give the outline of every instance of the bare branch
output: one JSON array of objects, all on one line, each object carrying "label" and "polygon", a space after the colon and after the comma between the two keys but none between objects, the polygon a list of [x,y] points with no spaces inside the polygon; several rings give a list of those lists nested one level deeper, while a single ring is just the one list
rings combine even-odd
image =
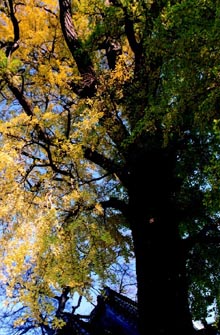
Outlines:
[{"label": "bare branch", "polygon": [[72,314],[74,314],[76,309],[78,309],[80,307],[82,300],[82,296],[80,295],[78,300],[77,305],[72,307]]}]

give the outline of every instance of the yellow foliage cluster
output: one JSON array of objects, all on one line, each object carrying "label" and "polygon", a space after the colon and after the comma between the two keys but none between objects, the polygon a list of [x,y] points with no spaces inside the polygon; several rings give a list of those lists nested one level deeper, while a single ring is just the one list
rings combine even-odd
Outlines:
[{"label": "yellow foliage cluster", "polygon": [[[124,46],[127,56],[121,56],[114,71],[103,71],[103,75],[99,77],[100,87],[95,99],[78,99],[71,89],[70,83],[79,81],[80,76],[75,63],[66,45],[60,28],[58,0],[25,0],[21,2],[14,0],[15,15],[19,25],[19,46],[15,52],[7,58],[0,53],[0,83],[4,100],[0,114],[0,236],[0,280],[8,284],[7,293],[9,299],[13,297],[17,287],[19,292],[19,301],[30,309],[31,316],[41,323],[40,316],[43,310],[50,316],[54,311],[53,304],[43,297],[54,297],[54,290],[61,290],[65,285],[81,293],[91,284],[91,270],[104,277],[107,268],[116,258],[120,234],[115,238],[115,231],[103,225],[103,208],[97,200],[97,189],[91,184],[88,189],[86,181],[92,178],[98,171],[96,166],[83,158],[83,147],[89,142],[92,150],[98,147],[101,152],[108,141],[99,120],[104,116],[104,104],[112,104],[106,97],[103,104],[102,94],[107,87],[114,86],[118,89],[117,96],[122,97],[122,85],[131,79],[132,67],[128,46]],[[90,32],[105,5],[105,1],[85,1],[72,1],[74,22],[77,27],[77,32],[83,41]],[[12,42],[14,37],[14,29],[9,13],[9,7],[4,10],[0,9],[0,42]],[[8,86],[13,86],[25,98],[30,110],[28,114],[15,98]],[[54,327],[59,329],[63,325],[61,321],[55,318]],[[16,320],[14,326],[22,325],[24,317]]]},{"label": "yellow foliage cluster", "polygon": [[[31,316],[40,321],[39,317],[44,310],[49,315],[54,312],[53,306],[41,296],[53,297],[55,289],[60,289],[64,286],[68,286],[74,290],[81,292],[91,284],[90,273],[91,263],[97,273],[102,274],[103,263],[114,262],[115,254],[111,252],[117,245],[112,232],[106,232],[100,221],[103,215],[103,210],[100,204],[96,202],[96,192],[92,193],[92,189],[80,188],[76,181],[66,177],[59,183],[54,180],[54,172],[49,168],[43,166],[48,164],[47,152],[31,143],[31,134],[37,126],[43,129],[49,129],[57,122],[57,127],[54,137],[51,151],[52,159],[57,165],[72,162],[79,166],[78,171],[83,177],[85,164],[81,170],[82,154],[81,144],[71,144],[71,141],[81,137],[83,144],[86,139],[86,134],[94,129],[100,113],[93,114],[88,111],[86,118],[76,124],[76,133],[72,134],[71,139],[65,139],[59,131],[60,118],[58,114],[47,111],[43,115],[36,106],[33,119],[22,113],[0,124],[1,139],[0,144],[0,184],[1,198],[0,215],[2,223],[0,238],[1,281],[9,283],[7,291],[8,299],[13,297],[15,287],[19,287],[19,298],[31,311]],[[64,224],[62,212],[73,212],[75,204],[80,204],[80,210],[78,215]],[[42,164],[42,168],[31,169],[33,162],[32,155],[36,155],[38,163]],[[39,191],[32,192],[26,180],[30,183],[40,185]],[[14,325],[21,325],[25,318],[16,321]],[[54,327],[59,328],[61,323],[55,320]],[[85,207],[95,208],[86,212]],[[105,250],[106,254],[102,255],[101,250]],[[89,170],[87,175],[89,179]]]}]

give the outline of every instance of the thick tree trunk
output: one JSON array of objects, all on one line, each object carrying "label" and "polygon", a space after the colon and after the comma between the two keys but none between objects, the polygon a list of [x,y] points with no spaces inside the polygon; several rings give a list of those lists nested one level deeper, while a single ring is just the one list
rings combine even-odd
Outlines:
[{"label": "thick tree trunk", "polygon": [[133,236],[136,258],[136,269],[138,285],[138,296],[140,319],[141,334],[156,335],[169,335],[172,333],[180,335],[189,335],[193,334],[192,320],[189,312],[187,286],[185,274],[185,266],[181,251],[181,244],[174,232],[171,232],[169,228],[165,229],[168,225],[166,221],[162,222],[153,222],[153,217],[150,223],[145,220],[138,215],[134,223],[133,232]]},{"label": "thick tree trunk", "polygon": [[136,261],[136,268],[138,287],[138,300],[140,319],[140,331],[141,335],[168,335],[172,334],[183,335],[192,335],[194,332],[191,316],[189,311],[187,282],[185,274],[185,258],[181,240],[178,233],[178,227],[175,215],[175,209],[171,197],[172,181],[167,173],[166,166],[166,162],[162,160],[150,167],[142,160],[135,159],[134,175],[131,176],[130,189],[130,203],[129,203],[131,226],[135,251]]}]

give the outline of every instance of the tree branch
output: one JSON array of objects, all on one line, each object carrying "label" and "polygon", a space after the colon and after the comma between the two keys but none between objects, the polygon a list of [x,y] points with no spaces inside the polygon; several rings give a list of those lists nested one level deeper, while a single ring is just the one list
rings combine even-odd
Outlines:
[{"label": "tree branch", "polygon": [[128,208],[127,204],[123,201],[119,199],[112,197],[109,200],[101,202],[103,209],[112,208],[113,208],[120,211],[125,217],[128,217]]},{"label": "tree branch", "polygon": [[110,159],[101,154],[100,154],[96,151],[94,151],[89,148],[84,148],[84,157],[89,160],[101,167],[105,170],[110,174],[115,174],[119,180],[124,179],[123,168],[123,166],[119,164],[116,163]]},{"label": "tree branch", "polygon": [[33,116],[33,107],[26,97],[24,95],[22,91],[21,91],[14,85],[8,80],[7,79],[7,83],[9,88],[15,97],[23,108],[25,112],[28,116]]},{"label": "tree branch", "polygon": [[111,70],[115,69],[116,62],[117,58],[122,52],[122,50],[120,42],[114,38],[112,38],[108,36],[105,40],[105,41],[98,45],[99,49],[105,49],[106,55],[108,61],[108,65]]},{"label": "tree branch", "polygon": [[125,32],[130,46],[135,55],[136,59],[137,60],[140,56],[142,52],[142,47],[141,43],[138,43],[135,36],[134,24],[131,18],[130,17],[126,6],[122,5],[118,0],[112,0],[110,1],[114,6],[122,8],[123,12],[124,12],[125,26]]},{"label": "tree branch", "polygon": [[84,50],[81,42],[79,39],[72,20],[71,0],[59,0],[60,12],[60,21],[63,34],[68,47],[77,65],[79,71],[82,76],[83,80],[81,89],[79,89],[78,94],[82,96],[89,97],[93,96],[96,90],[96,82],[97,82],[95,73],[92,62],[90,56],[87,51]]},{"label": "tree branch", "polygon": [[6,50],[6,56],[9,57],[10,57],[13,52],[19,47],[19,42],[20,34],[18,21],[14,13],[13,2],[13,0],[8,0],[9,5],[9,9],[10,17],[12,22],[14,33],[14,38],[13,42],[8,44],[8,46]]},{"label": "tree branch", "polygon": [[136,57],[140,55],[142,51],[142,47],[140,43],[137,42],[135,35],[134,26],[133,22],[130,18],[128,12],[126,8],[124,8],[125,18],[125,32],[128,39],[129,44],[132,50],[136,56]]},{"label": "tree branch", "polygon": [[69,288],[68,286],[64,288],[60,297],[57,296],[55,297],[58,301],[58,308],[56,314],[56,316],[61,316],[64,311],[66,303],[69,298],[68,295],[70,292],[70,286]]},{"label": "tree branch", "polygon": [[77,305],[72,307],[72,314],[74,314],[77,308],[78,309],[80,307],[82,300],[82,296],[80,295],[78,299]]}]

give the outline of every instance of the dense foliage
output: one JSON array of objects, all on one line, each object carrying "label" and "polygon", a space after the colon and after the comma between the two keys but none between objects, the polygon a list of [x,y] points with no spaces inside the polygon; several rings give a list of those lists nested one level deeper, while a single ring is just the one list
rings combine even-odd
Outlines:
[{"label": "dense foliage", "polygon": [[27,307],[15,322],[16,328],[30,321],[50,335],[52,325],[55,329],[63,326],[63,319],[54,317],[57,308],[53,297],[67,287],[70,293],[88,294],[95,280],[116,282],[112,264],[129,261],[135,254],[140,318],[140,332],[144,334],[147,321],[149,335],[170,334],[171,328],[180,335],[193,334],[192,319],[206,318],[208,306],[215,303],[217,316],[219,305],[220,179],[219,159],[220,147],[220,86],[219,65],[220,39],[220,5],[218,1],[205,0],[163,1],[139,0],[92,0],[44,0],[3,0],[0,5],[0,86],[1,90],[0,115],[0,145],[1,235],[0,247],[1,281],[10,302]]}]

